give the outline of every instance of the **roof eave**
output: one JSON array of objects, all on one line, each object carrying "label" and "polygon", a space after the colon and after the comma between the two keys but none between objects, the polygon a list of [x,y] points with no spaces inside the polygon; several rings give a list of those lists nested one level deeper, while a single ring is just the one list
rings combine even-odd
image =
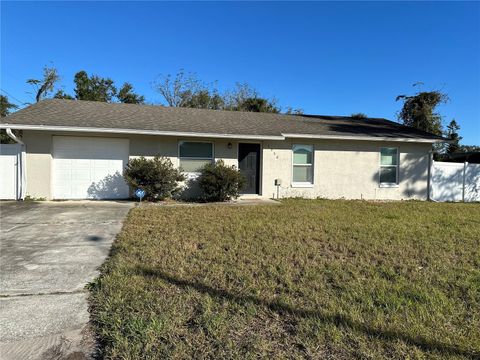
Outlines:
[{"label": "roof eave", "polygon": [[320,135],[302,134],[286,133],[282,133],[287,138],[308,138],[319,139],[342,140],[357,140],[366,141],[399,142],[410,142],[431,143],[444,142],[444,139],[431,139],[425,138],[403,137],[391,137],[369,136],[364,136],[342,135]]},{"label": "roof eave", "polygon": [[267,135],[245,134],[232,134],[212,133],[190,132],[164,131],[132,129],[110,128],[76,127],[64,126],[38,125],[32,125],[10,124],[4,123],[0,125],[0,129],[8,128],[12,129],[23,130],[55,131],[76,132],[108,133],[117,134],[147,135],[164,136],[197,137],[231,139],[236,138],[252,140],[283,140],[286,138],[281,135]]},{"label": "roof eave", "polygon": [[195,137],[211,138],[230,139],[265,140],[285,140],[285,138],[295,138],[337,140],[371,141],[396,142],[406,142],[429,143],[445,142],[445,139],[433,139],[406,137],[390,137],[368,136],[336,135],[303,134],[289,133],[283,133],[279,135],[235,134],[188,132],[166,131],[132,129],[110,128],[77,127],[63,126],[39,125],[27,125],[2,123],[0,127],[2,129],[8,128],[22,130],[57,131],[74,132],[82,132],[103,133],[124,134],[145,135],[168,136]]}]

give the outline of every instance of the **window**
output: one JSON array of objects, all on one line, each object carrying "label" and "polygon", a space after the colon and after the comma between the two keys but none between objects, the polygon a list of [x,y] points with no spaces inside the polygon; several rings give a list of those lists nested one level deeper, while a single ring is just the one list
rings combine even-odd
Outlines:
[{"label": "window", "polygon": [[213,144],[208,142],[197,142],[181,141],[179,144],[179,149],[180,167],[186,172],[198,172],[205,164],[213,162]]},{"label": "window", "polygon": [[381,148],[380,153],[380,186],[394,186],[398,185],[398,148]]},{"label": "window", "polygon": [[293,145],[293,185],[313,185],[313,145]]}]

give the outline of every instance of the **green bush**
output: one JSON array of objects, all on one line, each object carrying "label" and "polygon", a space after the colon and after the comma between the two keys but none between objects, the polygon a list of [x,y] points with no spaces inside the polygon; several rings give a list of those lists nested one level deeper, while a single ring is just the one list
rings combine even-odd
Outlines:
[{"label": "green bush", "polygon": [[180,170],[176,169],[168,158],[156,156],[152,159],[147,159],[143,156],[129,161],[124,172],[124,178],[131,188],[135,189],[140,188],[145,190],[146,194],[145,198],[152,201],[165,199],[171,197],[181,189],[177,183],[186,179]]},{"label": "green bush", "polygon": [[206,164],[201,170],[201,173],[198,179],[199,186],[203,191],[203,196],[206,201],[226,201],[232,198],[238,198],[242,189],[244,188],[246,181],[242,174],[233,166],[226,166],[222,160],[220,160],[215,163]]}]

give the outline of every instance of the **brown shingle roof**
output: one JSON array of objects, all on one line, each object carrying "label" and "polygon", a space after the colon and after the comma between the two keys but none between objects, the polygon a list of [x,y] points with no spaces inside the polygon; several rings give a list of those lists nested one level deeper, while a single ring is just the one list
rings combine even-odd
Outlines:
[{"label": "brown shingle roof", "polygon": [[313,115],[291,115],[182,108],[175,108],[159,106],[110,103],[56,99],[49,99],[24,108],[2,119],[2,127],[9,125],[13,128],[27,126],[89,128],[116,129],[131,130],[132,134],[137,131],[172,132],[199,134],[214,134],[220,137],[234,135],[250,137],[287,137],[293,134],[309,136],[344,137],[388,138],[393,140],[398,138],[416,140],[443,140],[440,137],[399,124],[385,119],[375,118],[357,119],[349,117]]}]

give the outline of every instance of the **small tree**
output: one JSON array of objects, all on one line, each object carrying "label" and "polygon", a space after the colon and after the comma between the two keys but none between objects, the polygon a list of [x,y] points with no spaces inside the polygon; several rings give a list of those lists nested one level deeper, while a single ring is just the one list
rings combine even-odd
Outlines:
[{"label": "small tree", "polygon": [[454,118],[449,124],[447,128],[446,136],[449,138],[450,142],[447,147],[446,152],[449,156],[450,155],[460,150],[460,142],[462,138],[459,134],[460,127]]},{"label": "small tree", "polygon": [[36,102],[38,102],[52,91],[53,91],[55,84],[60,80],[60,76],[59,76],[57,71],[55,67],[48,68],[50,67],[45,66],[43,70],[43,79],[28,79],[27,82],[29,84],[34,88],[35,94],[35,98]]},{"label": "small tree", "polygon": [[139,188],[145,190],[146,194],[146,199],[154,201],[169,198],[176,194],[180,189],[177,183],[186,179],[180,170],[176,169],[168,158],[156,156],[152,159],[147,159],[143,156],[129,161],[124,172],[124,178],[131,188]]},{"label": "small tree", "polygon": [[244,188],[246,181],[242,174],[233,166],[226,166],[222,160],[220,160],[215,163],[211,163],[207,164],[201,169],[201,173],[198,179],[199,184],[204,194],[205,201],[226,201],[234,198],[238,198],[242,189]]}]

